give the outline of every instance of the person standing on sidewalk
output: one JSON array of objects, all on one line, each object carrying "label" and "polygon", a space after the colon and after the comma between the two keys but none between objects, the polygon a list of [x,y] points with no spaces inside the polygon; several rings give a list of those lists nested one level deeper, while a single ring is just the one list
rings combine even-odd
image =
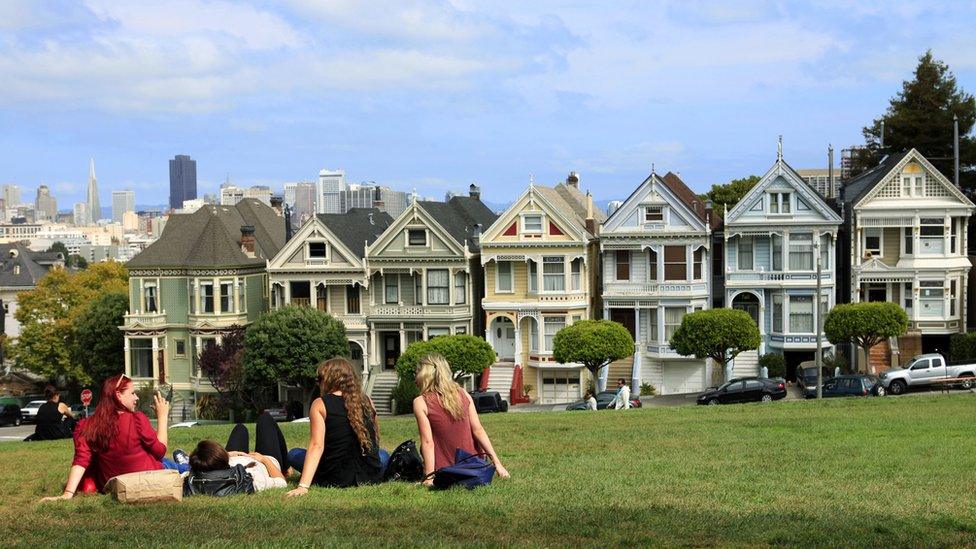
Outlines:
[{"label": "person standing on sidewalk", "polygon": [[608,406],[617,409],[631,409],[630,396],[631,392],[629,386],[624,378],[618,378],[618,389],[614,399]]}]

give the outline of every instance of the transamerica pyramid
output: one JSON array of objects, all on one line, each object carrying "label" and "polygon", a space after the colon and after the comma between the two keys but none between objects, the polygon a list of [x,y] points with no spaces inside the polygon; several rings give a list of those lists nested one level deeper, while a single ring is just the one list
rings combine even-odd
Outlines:
[{"label": "transamerica pyramid", "polygon": [[93,157],[90,162],[88,185],[87,193],[88,219],[89,224],[95,224],[101,216],[95,169]]}]

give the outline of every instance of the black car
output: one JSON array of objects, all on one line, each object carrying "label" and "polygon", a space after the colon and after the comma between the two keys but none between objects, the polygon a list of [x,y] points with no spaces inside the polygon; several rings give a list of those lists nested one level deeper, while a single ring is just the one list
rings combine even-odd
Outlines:
[{"label": "black car", "polygon": [[9,425],[19,426],[22,422],[22,413],[20,407],[14,404],[0,404],[0,426]]},{"label": "black car", "polygon": [[710,389],[699,396],[696,404],[705,405],[712,405],[751,402],[768,402],[781,399],[786,396],[785,382],[778,378],[770,379],[754,377],[748,378],[736,378],[714,389]]},{"label": "black car", "polygon": [[484,413],[507,412],[509,407],[508,402],[502,399],[500,394],[496,391],[471,391],[470,394],[475,405],[476,410],[479,414]]},{"label": "black car", "polygon": [[[597,408],[599,410],[607,409],[609,405],[616,398],[616,391],[604,391],[596,394]],[[566,410],[586,410],[586,400],[582,401],[576,402],[567,406]],[[641,408],[641,401],[636,397],[631,397],[630,402],[632,408]]]},{"label": "black car", "polygon": [[[821,395],[825,398],[851,396],[885,396],[886,392],[882,382],[878,376],[863,374],[839,376],[824,382]],[[803,394],[807,399],[816,397],[816,386],[811,389],[806,389]]]}]

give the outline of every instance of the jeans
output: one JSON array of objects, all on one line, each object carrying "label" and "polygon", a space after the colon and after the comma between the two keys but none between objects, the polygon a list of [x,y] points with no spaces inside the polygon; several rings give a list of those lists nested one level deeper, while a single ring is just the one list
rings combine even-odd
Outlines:
[{"label": "jeans", "polygon": [[179,464],[172,460],[164,457],[160,461],[165,469],[178,471],[181,474],[188,472],[190,468],[189,464]]},{"label": "jeans", "polygon": [[[290,467],[301,473],[302,471],[307,450],[303,448],[293,448],[288,453],[287,460]],[[381,468],[381,474],[385,472],[390,456],[389,452],[379,447],[378,451]]]}]

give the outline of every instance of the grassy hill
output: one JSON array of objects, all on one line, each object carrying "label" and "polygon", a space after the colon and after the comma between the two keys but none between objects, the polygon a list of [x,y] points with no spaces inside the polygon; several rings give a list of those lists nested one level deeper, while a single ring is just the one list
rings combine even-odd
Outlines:
[{"label": "grassy hill", "polygon": [[[850,399],[713,407],[650,408],[645,410],[493,415],[483,419],[513,478],[475,491],[431,492],[413,485],[400,483],[346,490],[316,489],[303,498],[284,500],[282,490],[224,499],[192,498],[175,505],[123,506],[104,496],[80,496],[70,501],[39,505],[38,498],[59,493],[72,455],[71,441],[0,444],[0,539],[5,546],[92,545],[116,544],[313,545],[471,544],[484,545],[841,545],[975,545],[976,537],[976,394]],[[200,437],[224,440],[230,426],[171,430],[171,447],[191,448]],[[388,449],[417,434],[411,417],[382,420],[382,445]],[[305,446],[307,425],[285,425],[289,445]]]}]

